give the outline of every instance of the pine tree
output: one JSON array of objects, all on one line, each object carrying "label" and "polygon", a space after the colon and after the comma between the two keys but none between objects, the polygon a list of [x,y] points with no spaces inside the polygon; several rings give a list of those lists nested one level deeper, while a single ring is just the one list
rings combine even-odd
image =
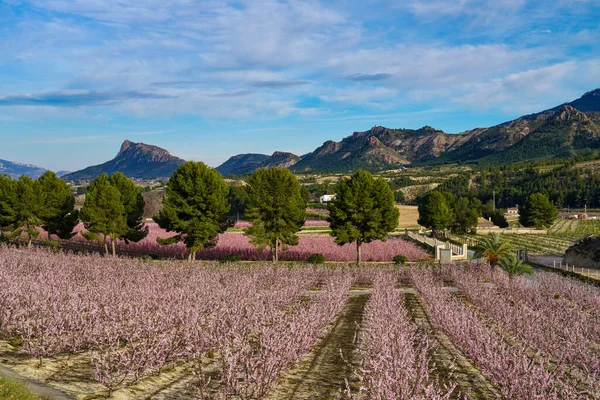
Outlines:
[{"label": "pine tree", "polygon": [[120,198],[125,210],[128,232],[122,237],[126,241],[139,242],[148,235],[149,229],[144,223],[143,219],[145,204],[141,188],[135,185],[133,181],[120,172],[115,172],[110,178],[110,182],[120,193]]},{"label": "pine tree", "polygon": [[11,232],[15,222],[15,212],[14,208],[16,201],[16,186],[14,181],[9,177],[4,175],[0,175],[0,242],[8,239],[6,233]]},{"label": "pine tree", "polygon": [[228,188],[224,180],[216,170],[208,167],[203,162],[188,162],[179,166],[168,181],[163,202],[163,209],[154,219],[160,226],[168,232],[177,232],[177,236],[167,239],[157,239],[160,244],[170,244],[183,241],[190,252],[189,261],[195,259],[197,251],[205,247],[215,246],[219,234],[225,231],[229,225],[227,216],[230,206],[227,200]]},{"label": "pine tree", "polygon": [[121,196],[119,190],[112,185],[107,174],[102,174],[96,178],[91,182],[82,208],[80,214],[81,219],[88,231],[95,235],[102,235],[106,254],[109,255],[107,238],[111,238],[113,256],[116,256],[115,241],[127,234],[128,230],[125,208],[121,200]]},{"label": "pine tree", "polygon": [[427,193],[423,198],[421,203],[418,207],[419,216],[418,223],[422,226],[426,227],[432,230],[432,235],[436,236],[439,231],[450,228],[454,221],[454,216],[447,199],[443,194],[435,190]]},{"label": "pine tree", "polygon": [[330,214],[329,221],[335,241],[339,246],[348,243],[356,243],[357,253],[357,264],[360,265],[361,259],[361,245],[376,240],[385,241],[389,232],[393,231],[398,226],[399,220],[399,212],[394,203],[394,194],[386,181],[382,178],[374,179],[371,173],[360,169],[349,179],[343,179],[337,186],[336,198],[327,205]]},{"label": "pine tree", "polygon": [[279,258],[279,250],[286,250],[288,245],[297,245],[299,241],[297,233],[304,224],[306,204],[302,196],[299,182],[292,172],[283,168],[262,168],[255,171],[250,178],[248,188],[249,204],[245,216],[252,222],[252,226],[245,230],[245,235],[251,238],[251,242],[259,249],[270,248],[273,262],[277,262]]},{"label": "pine tree", "polygon": [[78,222],[78,212],[74,209],[75,201],[70,186],[64,181],[57,177],[55,173],[48,171],[39,178],[38,181],[44,196],[44,203],[40,210],[39,217],[42,222],[42,228],[47,231],[49,240],[52,233],[62,239],[69,239],[75,235],[73,231]]},{"label": "pine tree", "polygon": [[555,206],[550,201],[547,196],[541,193],[534,193],[529,197],[525,203],[519,207],[519,220],[521,224],[526,227],[534,227],[538,229],[547,228],[551,227],[554,223],[558,212]]},{"label": "pine tree", "polygon": [[15,183],[15,201],[12,206],[14,214],[12,228],[11,238],[19,238],[23,232],[27,235],[28,247],[30,247],[33,239],[39,236],[39,232],[36,228],[42,225],[42,221],[39,217],[42,213],[43,206],[45,202],[44,194],[41,189],[41,185],[36,181],[29,177],[25,176],[21,176]]}]

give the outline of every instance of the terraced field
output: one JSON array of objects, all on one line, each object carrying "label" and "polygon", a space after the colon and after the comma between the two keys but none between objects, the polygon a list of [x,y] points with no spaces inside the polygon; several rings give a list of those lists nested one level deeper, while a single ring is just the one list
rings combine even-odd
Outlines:
[{"label": "terraced field", "polygon": [[[562,254],[573,244],[587,236],[600,234],[600,220],[574,220],[560,219],[548,230],[548,234],[544,235],[536,234],[505,234],[505,237],[515,248],[527,250],[531,252],[545,255]],[[471,246],[475,246],[482,235],[455,235],[454,238],[458,241],[467,243]]]}]

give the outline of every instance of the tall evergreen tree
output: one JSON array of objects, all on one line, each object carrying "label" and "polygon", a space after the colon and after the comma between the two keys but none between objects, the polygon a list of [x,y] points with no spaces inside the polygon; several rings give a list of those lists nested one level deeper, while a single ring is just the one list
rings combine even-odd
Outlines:
[{"label": "tall evergreen tree", "polygon": [[534,193],[529,197],[525,203],[519,207],[519,220],[522,225],[526,227],[534,227],[540,229],[551,227],[554,223],[558,212],[555,206],[550,201],[547,196],[541,193]]},{"label": "tall evergreen tree", "polygon": [[115,241],[127,234],[129,230],[127,223],[126,211],[121,199],[121,195],[118,189],[111,184],[110,179],[107,174],[102,174],[96,178],[90,183],[83,206],[80,213],[80,217],[88,231],[95,235],[101,235],[105,249],[106,254],[109,254],[107,238],[111,239],[113,257],[116,256]]},{"label": "tall evergreen tree", "polygon": [[468,232],[472,228],[477,227],[478,223],[478,219],[480,215],[481,203],[480,199],[474,198],[470,199],[465,197],[459,197],[453,201],[451,208],[452,208],[454,215],[454,221],[451,228],[453,232],[463,234]]},{"label": "tall evergreen tree", "polygon": [[120,172],[115,172],[110,178],[110,182],[120,193],[120,198],[125,210],[128,229],[127,233],[121,237],[126,241],[138,242],[146,237],[149,231],[143,220],[145,204],[141,188],[135,185],[133,181]]},{"label": "tall evergreen tree", "polygon": [[256,245],[258,249],[270,248],[273,261],[278,262],[280,249],[284,250],[290,245],[297,245],[299,241],[297,233],[301,228],[304,222],[306,204],[302,195],[300,184],[295,176],[288,169],[280,168],[262,168],[255,171],[249,179],[248,191],[249,203],[245,216],[252,222],[252,226],[246,229],[245,235],[250,237],[252,243]]},{"label": "tall evergreen tree", "polygon": [[394,194],[386,181],[382,178],[375,179],[369,171],[359,170],[349,179],[343,179],[338,185],[335,199],[327,204],[330,215],[329,220],[335,241],[339,246],[348,243],[356,243],[357,255],[357,264],[360,265],[361,259],[361,245],[376,240],[385,241],[389,232],[393,231],[398,226],[399,220],[399,210],[395,207]]},{"label": "tall evergreen tree", "polygon": [[4,175],[0,175],[0,238],[5,239],[7,233],[11,231],[15,221],[15,212],[14,208],[16,201],[16,186],[14,181],[9,177]]},{"label": "tall evergreen tree", "polygon": [[44,197],[44,203],[40,210],[39,217],[42,223],[42,227],[47,233],[49,238],[53,234],[62,239],[69,239],[75,235],[73,231],[78,222],[78,213],[74,208],[75,200],[70,187],[66,182],[56,176],[54,172],[48,171],[39,178],[38,182]]},{"label": "tall evergreen tree", "polygon": [[422,226],[432,229],[432,235],[436,236],[439,231],[450,228],[454,221],[454,215],[446,197],[438,191],[434,190],[427,193],[422,200],[418,207],[419,216],[418,223]]},{"label": "tall evergreen tree", "polygon": [[225,231],[229,225],[226,217],[230,207],[227,199],[228,188],[224,180],[216,170],[208,167],[203,162],[188,162],[179,166],[168,181],[163,202],[163,209],[154,219],[160,226],[168,232],[176,232],[177,236],[167,239],[157,239],[160,244],[169,244],[183,241],[190,252],[189,261],[195,259],[197,250],[216,245],[216,240],[219,234]]},{"label": "tall evergreen tree", "polygon": [[37,229],[43,222],[40,217],[45,201],[45,196],[38,181],[26,176],[21,176],[15,183],[15,200],[12,207],[14,213],[11,237],[14,238],[18,237],[25,233],[28,240],[28,247],[31,246],[32,239],[39,236],[39,232]]}]

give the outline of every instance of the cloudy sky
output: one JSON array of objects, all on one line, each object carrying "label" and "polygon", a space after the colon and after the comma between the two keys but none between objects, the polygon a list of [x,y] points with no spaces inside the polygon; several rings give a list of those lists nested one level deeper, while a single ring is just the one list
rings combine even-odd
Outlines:
[{"label": "cloudy sky", "polygon": [[304,155],[329,139],[336,140],[376,125],[398,128],[417,128],[427,124],[453,133],[480,126],[488,126],[569,101],[600,86],[600,3],[596,0],[292,0],[288,1],[102,0],[0,0],[0,159],[31,163],[55,170],[74,170],[113,158],[124,138],[158,145],[185,159],[201,160],[214,167],[232,155],[245,152],[270,153],[278,149]]}]

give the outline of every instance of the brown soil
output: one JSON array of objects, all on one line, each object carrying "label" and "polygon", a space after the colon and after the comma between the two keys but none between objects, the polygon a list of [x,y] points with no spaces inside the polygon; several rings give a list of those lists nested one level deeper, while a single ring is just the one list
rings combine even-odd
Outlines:
[{"label": "brown soil", "polygon": [[345,310],[335,323],[325,338],[298,364],[293,368],[282,378],[278,387],[267,399],[273,400],[326,399],[337,399],[345,388],[345,382],[347,378],[351,389],[355,390],[359,380],[355,374],[360,362],[355,341],[359,332],[365,306],[370,295],[365,293],[350,296]]},{"label": "brown soil", "polygon": [[425,310],[424,302],[418,294],[410,293],[405,293],[405,303],[413,321],[431,337],[437,342],[431,355],[436,370],[435,374],[442,384],[458,383],[452,398],[456,398],[460,395],[466,395],[468,399],[497,399],[502,398],[498,391],[488,377],[483,374],[474,366],[473,362],[463,355],[461,351],[456,348],[449,337],[439,330],[433,327]]}]

